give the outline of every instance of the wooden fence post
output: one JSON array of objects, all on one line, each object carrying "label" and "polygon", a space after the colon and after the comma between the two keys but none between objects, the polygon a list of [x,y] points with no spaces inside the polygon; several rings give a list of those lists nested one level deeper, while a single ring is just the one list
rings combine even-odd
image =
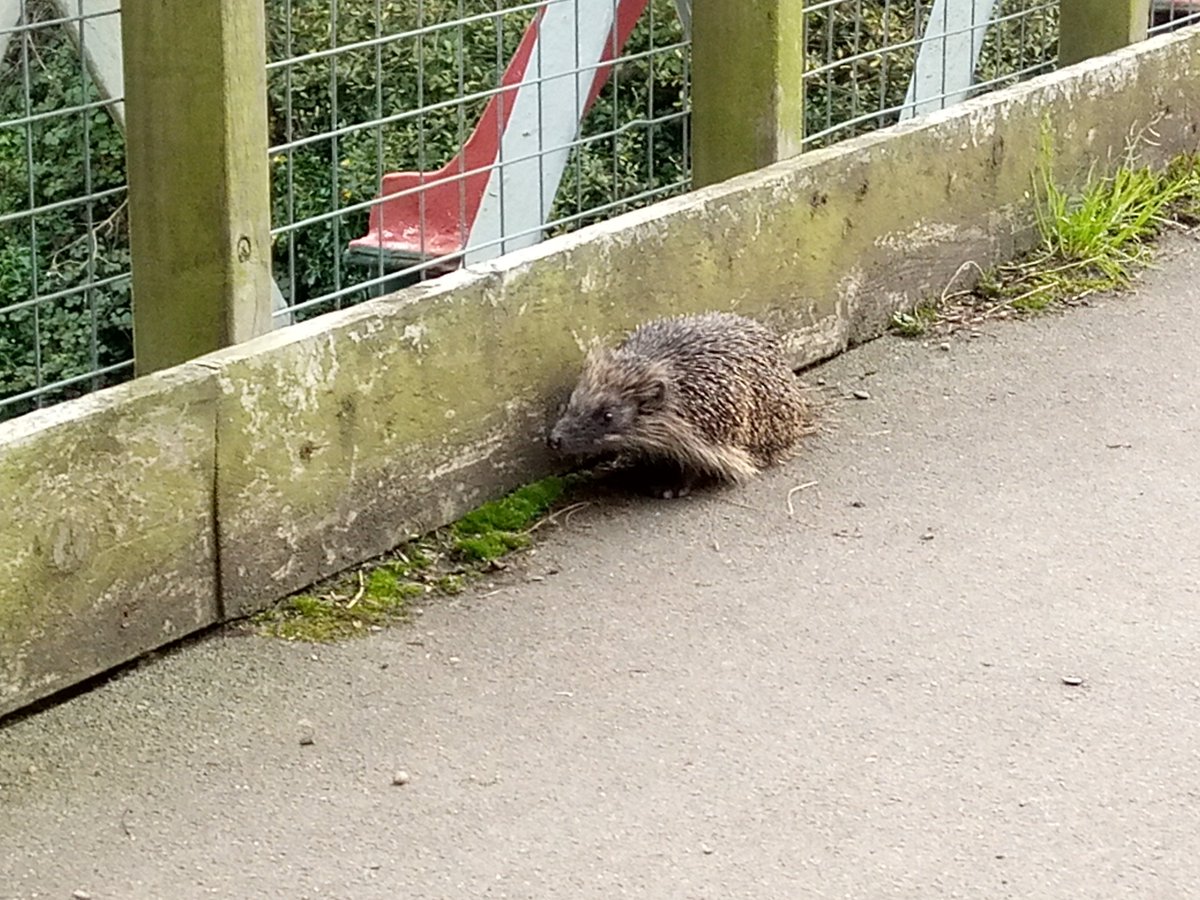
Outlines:
[{"label": "wooden fence post", "polygon": [[693,0],[692,21],[693,57],[693,105],[692,124],[694,181],[697,186],[708,185],[800,153],[803,134],[804,0]]},{"label": "wooden fence post", "polygon": [[121,17],[126,94],[125,105],[133,282],[134,338],[137,373],[145,374],[271,330],[270,223],[265,57],[265,5],[244,0],[205,0],[201,2],[141,2],[124,4]]},{"label": "wooden fence post", "polygon": [[1150,0],[1061,0],[1060,14],[1059,65],[1066,66],[1094,57],[1102,55],[1146,38],[1150,15]]}]

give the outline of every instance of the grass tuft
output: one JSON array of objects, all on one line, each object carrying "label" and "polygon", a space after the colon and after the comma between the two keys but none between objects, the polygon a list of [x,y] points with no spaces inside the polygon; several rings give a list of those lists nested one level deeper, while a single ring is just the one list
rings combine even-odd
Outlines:
[{"label": "grass tuft", "polygon": [[1132,140],[1122,165],[1110,176],[1098,178],[1092,173],[1083,192],[1074,197],[1056,184],[1051,175],[1053,154],[1048,132],[1044,138],[1042,161],[1034,178],[1033,195],[1040,246],[1023,257],[982,273],[973,287],[892,317],[892,331],[903,336],[920,337],[936,327],[976,323],[991,318],[1037,313],[1080,302],[1090,294],[1127,287],[1135,273],[1150,262],[1154,239],[1169,225],[1200,225],[1200,154],[1188,154],[1175,159],[1165,170],[1155,170],[1140,163],[1136,150],[1153,133],[1148,129]]},{"label": "grass tuft", "polygon": [[918,304],[909,312],[900,312],[893,315],[891,322],[891,332],[904,337],[913,338],[924,336],[939,320],[939,311],[936,305],[927,301]]}]

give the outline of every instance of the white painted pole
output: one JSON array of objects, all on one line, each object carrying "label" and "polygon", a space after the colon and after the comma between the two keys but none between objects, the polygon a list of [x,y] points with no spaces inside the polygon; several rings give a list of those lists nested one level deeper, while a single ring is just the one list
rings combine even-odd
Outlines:
[{"label": "white painted pole", "polygon": [[466,252],[467,265],[539,243],[543,238],[541,226],[546,222],[570,154],[570,145],[578,134],[583,109],[595,75],[594,65],[601,59],[615,22],[617,4],[612,0],[576,0],[570,3],[553,4],[546,9],[523,84],[518,90],[509,123],[501,140],[497,167],[490,176],[469,240],[479,248]]},{"label": "white painted pole", "polygon": [[10,30],[20,22],[22,10],[22,0],[0,0],[0,58],[4,57],[12,34]]},{"label": "white painted pole", "polygon": [[973,83],[975,71],[988,24],[991,20],[995,0],[934,0],[900,118],[906,120],[918,115],[952,106],[966,98]]},{"label": "white painted pole", "polygon": [[120,8],[120,0],[56,0],[55,4],[63,18],[68,19],[66,26],[72,38],[82,49],[85,62],[98,86],[101,95],[107,98],[118,98],[108,105],[117,126],[124,130],[124,85]]},{"label": "white painted pole", "polygon": [[692,10],[692,0],[676,0],[676,5],[683,28],[685,37],[690,38],[691,34]]}]

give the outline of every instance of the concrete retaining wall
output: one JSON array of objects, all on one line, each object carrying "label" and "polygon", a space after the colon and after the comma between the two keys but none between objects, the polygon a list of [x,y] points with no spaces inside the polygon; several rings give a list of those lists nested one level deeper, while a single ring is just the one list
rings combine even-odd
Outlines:
[{"label": "concrete retaining wall", "polygon": [[941,292],[960,264],[970,258],[986,268],[1031,239],[1030,191],[1045,122],[1055,133],[1054,173],[1062,185],[1080,185],[1093,163],[1116,164],[1131,132],[1156,120],[1152,163],[1197,147],[1200,116],[1200,35],[1181,32],[991,95],[923,120],[858,139],[630,214],[485,265],[263,337],[175,369],[0,426],[0,495],[7,498],[0,534],[0,715],[221,618],[243,615],[550,470],[541,442],[552,409],[569,388],[586,343],[660,314],[734,308],[786,331],[796,363],[812,362],[882,333],[894,311]]}]

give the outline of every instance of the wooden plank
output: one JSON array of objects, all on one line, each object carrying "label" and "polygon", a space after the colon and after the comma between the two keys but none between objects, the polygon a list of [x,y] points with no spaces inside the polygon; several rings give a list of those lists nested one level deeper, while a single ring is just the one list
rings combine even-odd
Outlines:
[{"label": "wooden plank", "polygon": [[692,0],[693,67],[693,110],[692,119],[694,183],[698,186],[712,184],[798,154],[803,136],[804,0]]},{"label": "wooden plank", "polygon": [[[123,9],[128,165],[133,284],[135,354],[139,373],[151,372],[268,331],[271,327],[269,199],[264,19],[264,4],[229,0],[210,0],[204,3],[131,3]],[[163,38],[169,35],[187,36],[184,44]]]},{"label": "wooden plank", "polygon": [[1150,19],[1150,0],[1061,0],[1059,52],[1059,64],[1064,66],[1102,55],[1146,38]]}]

